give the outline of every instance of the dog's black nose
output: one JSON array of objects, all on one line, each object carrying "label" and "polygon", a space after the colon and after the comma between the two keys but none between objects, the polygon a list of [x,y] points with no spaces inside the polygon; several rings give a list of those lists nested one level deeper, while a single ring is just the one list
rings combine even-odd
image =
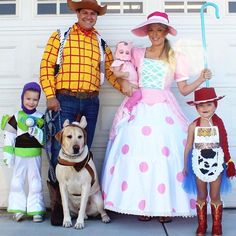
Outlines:
[{"label": "dog's black nose", "polygon": [[74,145],[73,148],[74,154],[78,154],[80,150],[80,149],[79,145]]}]

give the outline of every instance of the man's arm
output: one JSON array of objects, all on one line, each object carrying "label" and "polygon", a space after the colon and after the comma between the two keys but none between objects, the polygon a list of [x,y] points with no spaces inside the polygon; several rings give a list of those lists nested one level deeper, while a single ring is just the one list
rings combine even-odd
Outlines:
[{"label": "man's arm", "polygon": [[45,94],[47,99],[49,99],[55,97],[55,82],[54,71],[58,55],[59,48],[60,46],[60,42],[58,34],[58,32],[54,32],[49,39],[45,48],[41,62],[40,67],[40,83],[43,90]]},{"label": "man's arm", "polygon": [[58,32],[54,32],[49,39],[45,48],[40,67],[40,83],[43,90],[46,96],[47,102],[47,108],[50,110],[58,111],[60,109],[60,105],[58,101],[55,96],[56,95],[55,88],[55,78],[54,73],[58,55],[60,45],[60,41],[59,37]]},{"label": "man's arm", "polygon": [[119,84],[117,79],[113,73],[110,69],[112,63],[114,59],[113,60],[113,56],[112,53],[110,49],[106,44],[105,49],[105,76],[112,86],[121,91],[121,87],[120,84]]}]

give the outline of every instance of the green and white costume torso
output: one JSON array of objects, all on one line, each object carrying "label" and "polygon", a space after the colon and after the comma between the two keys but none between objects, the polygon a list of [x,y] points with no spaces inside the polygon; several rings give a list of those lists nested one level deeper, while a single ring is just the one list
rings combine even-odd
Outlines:
[{"label": "green and white costume torso", "polygon": [[[28,215],[39,215],[45,214],[45,207],[43,195],[41,172],[41,156],[43,140],[43,133],[42,129],[43,123],[43,114],[37,111],[30,115],[27,114],[23,111],[19,111],[9,119],[4,128],[4,145],[3,150],[4,158],[8,164],[8,166],[14,166],[8,202],[8,211],[14,213],[21,212]],[[35,125],[32,129],[26,125],[26,120],[29,118],[34,121]],[[27,176],[29,188],[28,194],[25,193],[25,180]],[[28,132],[31,130],[33,133]]]}]

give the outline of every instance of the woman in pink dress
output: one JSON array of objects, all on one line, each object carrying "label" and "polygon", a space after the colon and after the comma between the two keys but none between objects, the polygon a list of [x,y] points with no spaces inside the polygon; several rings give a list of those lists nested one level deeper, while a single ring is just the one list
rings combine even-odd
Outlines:
[{"label": "woman in pink dress", "polygon": [[[191,93],[197,88],[207,79],[211,78],[211,72],[207,69],[202,70],[201,75],[193,82],[187,85],[188,71],[185,58],[172,50],[166,36],[169,34],[175,36],[178,32],[170,25],[167,13],[158,12],[154,12],[148,16],[146,21],[132,30],[134,34],[141,37],[148,36],[152,45],[146,48],[133,48],[133,62],[138,73],[138,80],[139,87],[142,93],[142,97],[133,108],[131,114],[125,113],[121,115],[124,102],[119,109],[115,117],[108,144],[102,174],[102,186],[105,208],[120,213],[138,215],[140,220],[148,220],[152,217],[159,216],[161,221],[169,221],[169,217],[180,216],[191,216],[196,214],[195,207],[195,199],[184,191],[182,187],[182,182],[183,178],[182,171],[184,164],[184,148],[186,140],[186,134],[188,123],[170,89],[171,85],[175,81],[181,94],[185,96]],[[135,86],[124,79],[120,80],[123,93],[130,97]]]}]

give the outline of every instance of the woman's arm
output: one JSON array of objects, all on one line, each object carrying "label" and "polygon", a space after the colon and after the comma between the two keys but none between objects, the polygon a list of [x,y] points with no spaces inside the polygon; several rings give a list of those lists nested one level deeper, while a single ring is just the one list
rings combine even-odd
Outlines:
[{"label": "woman's arm", "polygon": [[211,79],[212,75],[211,71],[208,69],[203,69],[200,74],[200,75],[196,80],[189,84],[187,84],[186,80],[178,82],[177,83],[178,88],[180,92],[183,96],[187,96],[188,95],[198,88],[206,79]]}]

